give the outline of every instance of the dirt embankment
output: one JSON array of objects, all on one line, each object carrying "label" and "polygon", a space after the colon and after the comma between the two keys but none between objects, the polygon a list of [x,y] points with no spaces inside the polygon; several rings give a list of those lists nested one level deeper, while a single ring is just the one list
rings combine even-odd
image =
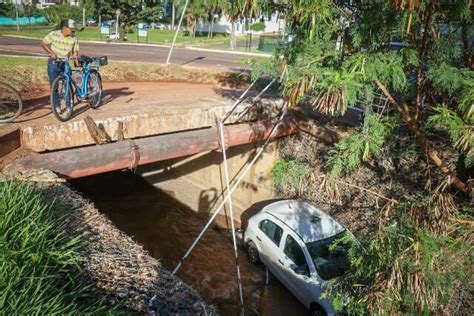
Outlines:
[{"label": "dirt embankment", "polygon": [[92,204],[70,188],[51,172],[45,170],[41,171],[30,171],[26,174],[15,174],[17,178],[40,183],[47,199],[64,205],[71,210],[70,216],[66,217],[63,223],[64,230],[73,238],[79,238],[84,245],[81,255],[83,259],[84,278],[92,282],[100,295],[105,295],[108,303],[113,306],[119,302],[132,312],[141,313],[167,312],[171,315],[183,314],[188,315],[218,315],[217,310],[212,306],[207,304],[196,291],[173,275],[161,265],[159,261],[150,256],[145,250],[128,236],[116,228],[107,217],[100,213]]},{"label": "dirt embankment", "polygon": [[[211,84],[216,84],[233,88],[238,87],[242,87],[249,82],[249,78],[248,74],[226,72],[221,69],[203,68],[197,68],[195,67],[144,63],[110,62],[109,65],[100,68],[101,75],[104,82],[151,82],[155,81],[162,82],[177,82]],[[0,60],[0,80],[5,81],[10,83],[23,93],[28,93],[35,89],[36,86],[48,84],[47,67],[47,60],[43,59],[28,57],[7,57],[3,56]]]}]

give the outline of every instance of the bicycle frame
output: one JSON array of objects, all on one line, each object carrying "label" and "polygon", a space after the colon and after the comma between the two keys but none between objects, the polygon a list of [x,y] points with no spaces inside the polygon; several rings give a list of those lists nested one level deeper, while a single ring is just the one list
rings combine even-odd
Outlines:
[{"label": "bicycle frame", "polygon": [[76,81],[71,75],[73,70],[69,64],[69,60],[67,58],[64,62],[64,70],[62,74],[66,77],[66,89],[65,93],[68,98],[70,91],[69,91],[71,82],[73,84],[76,92],[75,94],[81,99],[83,99],[87,97],[89,93],[87,83],[91,72],[91,68],[89,64],[85,64],[80,71],[82,72],[81,86],[79,86]]}]

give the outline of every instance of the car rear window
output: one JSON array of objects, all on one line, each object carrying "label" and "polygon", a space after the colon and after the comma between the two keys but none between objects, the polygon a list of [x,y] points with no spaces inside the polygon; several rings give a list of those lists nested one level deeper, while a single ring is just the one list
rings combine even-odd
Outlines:
[{"label": "car rear window", "polygon": [[273,222],[269,220],[264,220],[259,223],[259,227],[261,231],[265,233],[278,247],[279,245],[282,237],[283,231],[283,229]]}]

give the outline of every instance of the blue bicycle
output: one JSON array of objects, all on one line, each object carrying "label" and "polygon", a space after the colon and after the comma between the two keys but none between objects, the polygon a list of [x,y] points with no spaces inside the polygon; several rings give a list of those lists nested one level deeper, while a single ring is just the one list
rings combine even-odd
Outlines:
[{"label": "blue bicycle", "polygon": [[85,56],[81,56],[78,60],[80,68],[74,69],[69,65],[70,58],[55,61],[63,71],[54,81],[51,87],[51,102],[52,110],[57,119],[63,122],[69,120],[72,115],[74,106],[74,95],[78,102],[86,101],[92,109],[96,109],[101,105],[103,90],[101,77],[99,71],[99,66],[107,65],[107,56],[93,58]]}]

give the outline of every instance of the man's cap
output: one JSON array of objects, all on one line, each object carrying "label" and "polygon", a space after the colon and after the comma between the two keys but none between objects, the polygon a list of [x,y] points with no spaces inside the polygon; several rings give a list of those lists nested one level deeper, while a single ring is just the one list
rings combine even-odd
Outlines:
[{"label": "man's cap", "polygon": [[75,29],[76,28],[75,23],[75,21],[71,19],[69,19],[67,20],[67,24],[66,26],[71,29]]}]

